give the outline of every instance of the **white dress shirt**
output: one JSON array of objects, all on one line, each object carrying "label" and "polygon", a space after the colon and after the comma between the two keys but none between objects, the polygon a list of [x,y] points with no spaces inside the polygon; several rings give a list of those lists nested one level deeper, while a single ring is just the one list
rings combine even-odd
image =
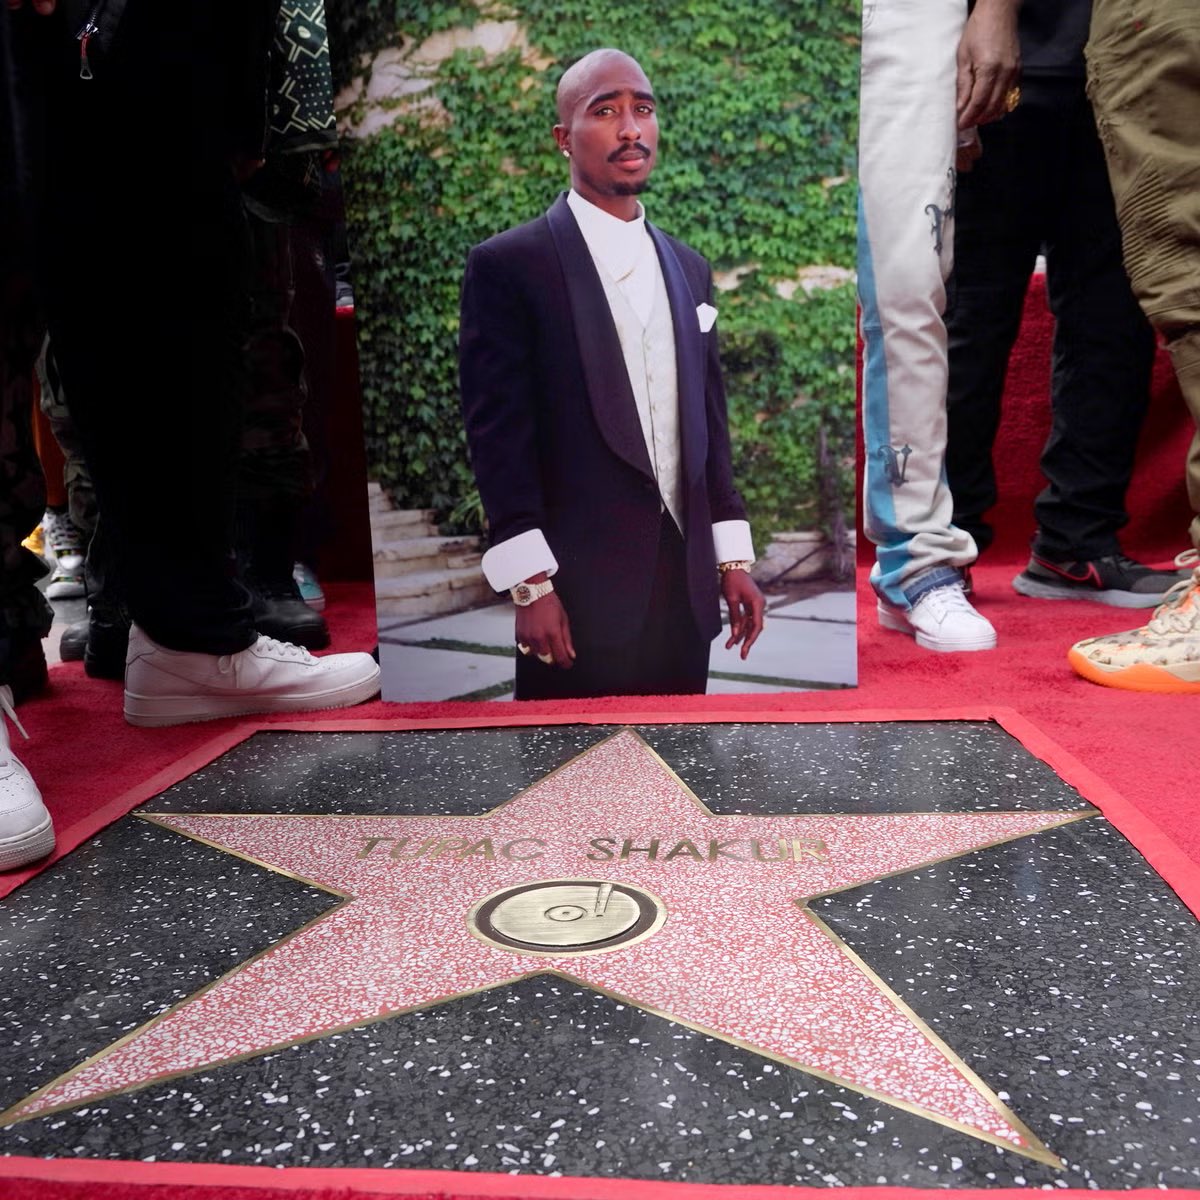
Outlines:
[{"label": "white dress shirt", "polygon": [[[649,320],[662,272],[652,239],[646,229],[644,209],[639,202],[637,215],[631,222],[619,219],[586,200],[572,189],[566,199],[601,278],[610,278],[644,326]],[[483,556],[482,569],[490,585],[499,592],[543,571],[553,576],[558,565],[541,529],[532,529],[491,547]],[[748,521],[730,520],[712,524],[716,562],[755,560]],[[638,413],[648,453],[659,477],[677,478],[679,467],[679,447],[677,437],[672,445],[655,444],[650,413]]]}]

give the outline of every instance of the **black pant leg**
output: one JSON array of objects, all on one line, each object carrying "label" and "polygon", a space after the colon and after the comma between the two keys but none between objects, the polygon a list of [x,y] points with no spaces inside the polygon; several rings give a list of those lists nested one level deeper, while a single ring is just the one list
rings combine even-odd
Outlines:
[{"label": "black pant leg", "polygon": [[[645,623],[627,641],[614,645],[584,645],[576,641],[577,662],[569,671],[545,665],[532,656],[516,655],[515,699],[567,699],[623,695],[704,694],[707,686],[709,642],[697,633],[687,591],[684,541],[671,517],[663,513],[653,589]],[[618,576],[596,584],[618,590],[622,584]]]},{"label": "black pant leg", "polygon": [[1019,331],[1023,307],[1040,240],[1042,159],[1039,114],[1023,105],[1012,114],[980,130],[983,154],[970,171],[958,175],[955,203],[955,265],[950,284],[946,318],[949,360],[946,471],[953,502],[954,523],[972,534],[981,552],[990,545],[995,534],[983,516],[998,498],[992,451],[1001,416],[1001,402],[1009,356]]},{"label": "black pant leg", "polygon": [[48,145],[47,267],[50,328],[68,405],[79,430],[113,546],[130,613],[152,638],[177,650],[235,653],[254,641],[247,594],[232,574],[234,467],[244,387],[242,361],[248,257],[240,196],[211,98],[220,83],[204,48],[221,46],[215,17],[204,4],[155,5],[129,3],[111,60],[89,80],[79,80],[78,48],[71,40],[47,66],[51,111]]},{"label": "black pant leg", "polygon": [[1083,85],[1067,85],[1057,108],[1057,149],[1051,159],[1056,192],[1046,236],[1048,293],[1056,321],[1052,377],[1052,428],[1040,462],[1049,484],[1034,502],[1038,528],[1033,550],[1051,559],[1087,560],[1118,552],[1117,532],[1126,524],[1125,496],[1132,474],[1137,439],[1147,407],[1154,350],[1154,333],[1133,296],[1123,265],[1121,241],[1103,153]]}]

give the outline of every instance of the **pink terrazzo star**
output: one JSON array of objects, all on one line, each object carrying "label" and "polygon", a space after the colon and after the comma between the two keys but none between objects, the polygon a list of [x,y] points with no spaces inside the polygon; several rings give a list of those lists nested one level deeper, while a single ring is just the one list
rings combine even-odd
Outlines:
[{"label": "pink terrazzo star", "polygon": [[[344,895],[345,903],[17,1105],[0,1119],[16,1121],[546,972],[553,973],[1012,1150],[1057,1164],[1057,1160],[901,1001],[806,909],[805,900],[1073,821],[1091,813],[1031,812],[713,816],[636,734],[623,730],[484,816],[326,816],[169,814],[150,817],[159,824]],[[487,944],[468,927],[471,908],[498,891],[535,881],[607,880],[646,890],[665,904],[666,922],[643,940],[597,952],[532,954]]]}]

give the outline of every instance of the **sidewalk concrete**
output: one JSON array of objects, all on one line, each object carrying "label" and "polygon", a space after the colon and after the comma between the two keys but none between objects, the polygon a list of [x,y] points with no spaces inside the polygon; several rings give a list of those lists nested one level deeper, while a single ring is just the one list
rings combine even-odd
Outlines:
[{"label": "sidewalk concrete", "polygon": [[[484,608],[413,622],[383,619],[379,631],[384,700],[396,701],[463,699],[512,699],[513,667],[513,606],[505,601]],[[855,601],[853,590],[824,592],[801,600],[768,597],[768,616],[761,636],[744,662],[738,649],[724,650],[728,626],[714,643],[710,658],[709,694],[783,692],[854,686],[857,676]]]}]

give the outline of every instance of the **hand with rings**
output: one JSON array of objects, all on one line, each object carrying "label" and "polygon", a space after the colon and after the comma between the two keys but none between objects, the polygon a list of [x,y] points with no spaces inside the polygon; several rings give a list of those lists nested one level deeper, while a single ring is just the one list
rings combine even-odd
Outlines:
[{"label": "hand with rings", "polygon": [[515,606],[515,639],[521,655],[534,655],[541,663],[561,669],[569,669],[574,665],[575,651],[571,638],[570,623],[558,593],[551,591],[530,603]]},{"label": "hand with rings", "polygon": [[[554,661],[553,655],[547,653],[537,654],[537,660],[547,665],[551,665]],[[517,646],[518,651],[524,656],[528,656],[531,652],[531,647],[524,643],[518,641]]]}]

